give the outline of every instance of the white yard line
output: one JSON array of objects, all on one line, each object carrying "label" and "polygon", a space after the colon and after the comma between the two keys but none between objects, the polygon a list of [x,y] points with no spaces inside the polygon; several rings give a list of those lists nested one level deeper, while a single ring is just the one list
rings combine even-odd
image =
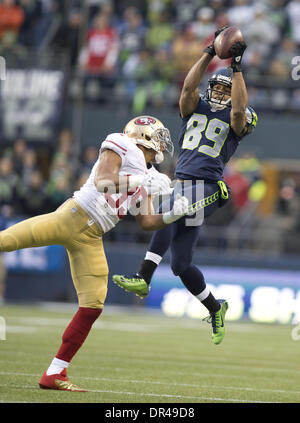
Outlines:
[{"label": "white yard line", "polygon": [[[103,390],[97,390],[89,389],[88,392],[97,393],[105,393],[119,395],[130,395],[146,397],[173,398],[179,399],[198,400],[211,401],[228,402],[233,403],[231,402],[246,403],[274,403],[271,401],[250,401],[241,399],[233,398],[208,397],[198,396],[173,395],[169,394],[163,394],[145,393],[125,391]],[[19,389],[19,388],[32,390],[36,391],[37,388],[33,387],[29,385],[13,385],[1,384],[0,387],[7,388],[11,388],[11,389],[15,388]],[[84,394],[87,395],[88,393]]]},{"label": "white yard line", "polygon": [[[118,382],[125,383],[136,383],[155,385],[163,385],[181,387],[188,387],[204,389],[228,390],[232,390],[252,392],[273,393],[277,393],[292,394],[299,395],[300,391],[286,390],[281,389],[259,388],[246,387],[220,386],[204,384],[191,384],[171,382],[156,381],[146,380],[137,380],[118,378],[92,377],[76,376],[77,379],[96,381]],[[15,372],[0,372],[0,375],[13,375],[17,376],[40,377],[40,374],[23,373]],[[90,390],[91,392],[94,390]]]}]

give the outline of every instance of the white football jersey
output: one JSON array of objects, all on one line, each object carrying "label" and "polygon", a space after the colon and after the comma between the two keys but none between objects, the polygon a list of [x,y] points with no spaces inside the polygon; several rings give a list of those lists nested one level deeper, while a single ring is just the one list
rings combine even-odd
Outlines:
[{"label": "white football jersey", "polygon": [[[91,173],[85,184],[78,191],[74,192],[73,196],[75,200],[87,213],[95,222],[99,224],[103,232],[107,232],[115,226],[127,213],[133,207],[140,201],[148,195],[147,190],[143,187],[138,187],[129,193],[125,193],[107,194],[98,192],[94,182],[96,169],[99,162],[99,157],[92,169]],[[144,174],[149,172],[158,171],[152,166],[148,171],[143,152],[137,147],[133,140],[126,135],[121,133],[113,133],[108,135],[101,145],[100,152],[106,149],[114,150],[122,159],[122,163],[119,171],[119,175],[131,175]]]}]

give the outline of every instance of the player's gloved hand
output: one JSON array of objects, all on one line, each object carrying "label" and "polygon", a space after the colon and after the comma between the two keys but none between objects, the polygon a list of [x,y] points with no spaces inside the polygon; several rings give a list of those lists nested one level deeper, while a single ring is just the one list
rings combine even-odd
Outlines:
[{"label": "player's gloved hand", "polygon": [[160,173],[150,173],[142,175],[130,175],[128,179],[128,191],[138,186],[142,186],[148,190],[148,194],[156,194],[166,192],[170,189],[171,180],[168,176]]},{"label": "player's gloved hand", "polygon": [[240,72],[242,71],[241,64],[243,54],[247,47],[246,43],[243,41],[239,41],[235,43],[234,43],[230,49],[230,51],[232,55],[231,67],[233,70],[233,72]]},{"label": "player's gloved hand", "polygon": [[171,180],[166,174],[155,172],[154,176],[156,177],[160,185],[160,188],[159,193],[162,194],[169,194],[175,189],[171,187],[172,182]]},{"label": "player's gloved hand", "polygon": [[226,26],[220,28],[215,32],[214,37],[214,39],[212,43],[203,50],[205,52],[209,54],[210,54],[213,58],[216,54],[214,46],[214,42],[217,36],[228,27]]},{"label": "player's gloved hand", "polygon": [[189,202],[187,198],[178,193],[177,192],[174,202],[173,207],[170,211],[163,214],[163,221],[165,224],[169,224],[174,222],[181,218],[183,216],[188,213],[188,208]]}]

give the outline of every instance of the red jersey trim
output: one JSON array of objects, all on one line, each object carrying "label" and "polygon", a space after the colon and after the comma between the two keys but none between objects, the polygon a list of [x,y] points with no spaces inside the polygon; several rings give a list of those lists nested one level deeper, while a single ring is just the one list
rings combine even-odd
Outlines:
[{"label": "red jersey trim", "polygon": [[109,140],[105,140],[105,142],[109,142],[113,144],[125,152],[127,152],[127,149],[124,148],[119,145],[113,141]]}]

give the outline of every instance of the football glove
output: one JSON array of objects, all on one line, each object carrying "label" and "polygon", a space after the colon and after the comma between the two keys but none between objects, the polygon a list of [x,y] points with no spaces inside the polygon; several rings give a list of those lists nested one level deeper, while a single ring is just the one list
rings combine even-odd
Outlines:
[{"label": "football glove", "polygon": [[214,42],[217,36],[228,27],[226,26],[219,28],[215,33],[214,35],[214,39],[212,43],[203,50],[203,51],[207,53],[213,57],[216,55],[215,49],[214,46]]},{"label": "football glove", "polygon": [[181,218],[183,216],[188,213],[188,208],[189,202],[187,198],[183,196],[179,193],[177,193],[174,202],[173,207],[170,211],[163,214],[163,221],[165,224],[169,224],[174,222]]},{"label": "football glove", "polygon": [[130,175],[129,178],[128,191],[138,186],[142,186],[148,190],[148,194],[154,194],[170,192],[170,186],[171,182],[170,178],[166,175],[157,172],[153,173],[150,173],[142,175]]},{"label": "football glove", "polygon": [[236,41],[238,42],[234,43],[230,49],[230,51],[232,55],[231,67],[234,73],[235,72],[240,72],[242,71],[241,64],[243,54],[247,47],[246,43],[243,41]]}]

